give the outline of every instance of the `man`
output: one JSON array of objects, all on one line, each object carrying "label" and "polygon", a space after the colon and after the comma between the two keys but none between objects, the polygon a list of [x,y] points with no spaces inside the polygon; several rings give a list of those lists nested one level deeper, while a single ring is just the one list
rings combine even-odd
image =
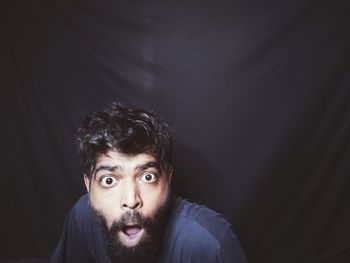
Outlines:
[{"label": "man", "polygon": [[200,262],[216,262],[239,263],[246,262],[245,256],[229,224],[222,216],[207,208],[190,202],[171,194],[170,187],[172,175],[172,142],[169,127],[164,121],[157,117],[155,113],[139,109],[128,108],[118,103],[113,103],[103,111],[95,113],[92,117],[85,117],[78,130],[78,152],[83,166],[84,180],[88,194],[81,197],[66,217],[64,229],[60,240],[50,262],[80,262],[84,263],[95,262],[101,263],[130,262],[138,263],[149,262],[175,263]]}]

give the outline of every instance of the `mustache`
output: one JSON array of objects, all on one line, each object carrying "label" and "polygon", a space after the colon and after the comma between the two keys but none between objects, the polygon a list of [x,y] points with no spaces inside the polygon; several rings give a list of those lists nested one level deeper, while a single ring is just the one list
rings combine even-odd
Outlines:
[{"label": "mustache", "polygon": [[152,228],[153,223],[152,219],[144,216],[139,212],[139,211],[136,210],[132,211],[126,211],[119,219],[115,219],[112,223],[110,231],[111,233],[115,233],[122,230],[122,229],[128,225],[137,225],[143,228],[150,229]]}]

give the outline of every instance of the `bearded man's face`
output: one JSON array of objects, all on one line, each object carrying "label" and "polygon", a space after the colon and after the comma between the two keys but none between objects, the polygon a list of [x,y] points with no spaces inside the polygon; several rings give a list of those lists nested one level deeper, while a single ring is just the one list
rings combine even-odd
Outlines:
[{"label": "bearded man's face", "polygon": [[120,153],[116,151],[111,150],[97,157],[95,168],[91,178],[84,177],[86,187],[89,193],[90,204],[94,213],[106,232],[108,244],[108,252],[111,261],[123,262],[123,260],[134,262],[148,262],[147,259],[153,260],[158,251],[161,235],[163,223],[169,201],[170,189],[171,171],[164,171],[161,166],[153,156],[145,153],[134,155],[128,155]]}]

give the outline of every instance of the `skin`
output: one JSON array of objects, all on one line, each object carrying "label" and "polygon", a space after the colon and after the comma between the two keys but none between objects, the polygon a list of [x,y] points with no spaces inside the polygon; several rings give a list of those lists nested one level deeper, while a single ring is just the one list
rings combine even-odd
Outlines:
[{"label": "skin", "polygon": [[[153,218],[156,212],[165,201],[170,185],[172,174],[172,170],[164,171],[162,167],[151,154],[143,153],[135,155],[126,155],[110,149],[106,154],[101,155],[97,158],[95,169],[90,180],[85,174],[84,179],[86,188],[89,193],[90,202],[93,207],[103,213],[107,223],[107,227],[110,228],[114,220],[119,219],[125,212],[130,211],[137,210],[145,217]],[[118,233],[120,241],[127,247],[135,246],[144,238],[142,237],[148,233],[142,228],[138,238],[129,242],[123,233]]]}]

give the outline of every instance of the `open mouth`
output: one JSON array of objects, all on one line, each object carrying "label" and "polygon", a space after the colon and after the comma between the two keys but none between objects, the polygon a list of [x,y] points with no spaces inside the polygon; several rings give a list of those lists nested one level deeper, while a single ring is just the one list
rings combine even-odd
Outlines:
[{"label": "open mouth", "polygon": [[141,226],[137,225],[128,225],[124,227],[123,228],[120,232],[120,240],[124,245],[128,247],[132,247],[138,244],[143,236],[144,230]]}]

